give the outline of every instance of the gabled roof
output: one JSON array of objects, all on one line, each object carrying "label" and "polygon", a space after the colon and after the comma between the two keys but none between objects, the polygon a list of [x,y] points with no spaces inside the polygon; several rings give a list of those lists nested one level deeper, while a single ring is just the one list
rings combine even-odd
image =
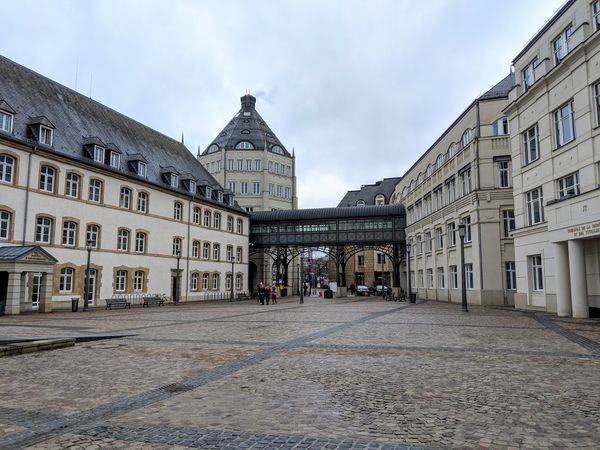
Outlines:
[{"label": "gabled roof", "polygon": [[253,144],[255,150],[272,150],[273,146],[279,146],[283,151],[284,155],[290,157],[290,154],[265,122],[258,112],[255,108],[256,99],[253,95],[246,94],[241,99],[241,108],[214,140],[211,143],[202,154],[203,155],[213,152],[214,145],[218,146],[218,150],[226,149],[227,150],[234,149],[237,144],[242,141],[247,141]]},{"label": "gabled roof", "polygon": [[356,203],[361,200],[365,202],[366,205],[375,205],[375,199],[378,194],[383,194],[385,197],[386,203],[389,202],[390,197],[393,193],[397,184],[401,179],[401,177],[393,177],[391,178],[385,178],[373,184],[361,186],[361,190],[354,190],[348,191],[339,203],[337,207],[347,207],[356,206]]},{"label": "gabled roof", "polygon": [[515,84],[515,75],[513,71],[504,78],[485,93],[478,97],[478,100],[488,100],[496,98],[501,98],[506,97]]},{"label": "gabled roof", "polygon": [[[55,128],[52,147],[43,149],[110,171],[114,171],[126,176],[186,195],[190,195],[184,188],[172,188],[161,179],[161,166],[173,166],[180,171],[190,172],[200,185],[208,185],[217,190],[223,189],[194,156],[182,143],[144,125],[97,102],[14,62],[0,55],[0,97],[15,110],[12,135],[0,133],[0,137],[5,136],[32,146],[37,143],[29,139],[28,127],[45,117]],[[107,165],[94,163],[91,159],[84,157],[83,145],[92,141],[109,142],[123,153],[123,161],[138,160],[147,161],[147,178],[139,178],[124,161],[119,168],[112,168]],[[212,201],[220,206],[242,213],[242,208],[232,207],[222,202]]]},{"label": "gabled roof", "polygon": [[40,246],[4,246],[0,248],[0,261],[13,261],[18,260],[34,252],[39,252],[48,259],[52,261],[57,262],[58,260]]}]

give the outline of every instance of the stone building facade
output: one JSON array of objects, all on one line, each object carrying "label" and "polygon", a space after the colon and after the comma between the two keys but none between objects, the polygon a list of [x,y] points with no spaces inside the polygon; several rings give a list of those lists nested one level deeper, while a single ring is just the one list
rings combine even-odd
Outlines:
[{"label": "stone building facade", "polygon": [[[88,245],[91,250],[90,292],[89,299],[94,306],[103,305],[102,300],[114,295],[160,293],[173,296],[177,288],[181,301],[201,300],[213,294],[247,290],[247,272],[249,216],[191,154],[185,146],[72,90],[0,56],[0,246],[40,246],[57,260],[53,274],[51,306],[63,306],[74,297],[82,298]],[[8,285],[19,287],[26,295],[19,296],[21,305],[4,303],[6,314],[37,308],[41,287],[48,285],[42,274],[20,272],[9,274],[7,283],[1,275],[0,291],[6,292]]]}]

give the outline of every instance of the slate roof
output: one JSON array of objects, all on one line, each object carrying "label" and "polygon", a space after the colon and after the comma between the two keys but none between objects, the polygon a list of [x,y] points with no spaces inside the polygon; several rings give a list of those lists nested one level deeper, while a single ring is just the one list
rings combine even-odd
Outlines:
[{"label": "slate roof", "polygon": [[515,84],[515,75],[513,71],[504,78],[485,93],[478,97],[479,100],[484,100],[498,98],[506,97]]},{"label": "slate roof", "polygon": [[18,259],[22,257],[35,250],[42,252],[55,261],[58,261],[54,257],[41,247],[39,246],[4,246],[0,248],[0,261],[13,261]]},{"label": "slate roof", "polygon": [[[246,94],[240,98],[241,102],[241,108],[220,133],[202,153],[203,155],[224,149],[234,149],[237,144],[242,141],[247,141],[251,142],[256,150],[271,150],[274,145],[281,147],[285,156],[291,157],[292,156],[286,149],[281,142],[265,122],[256,109],[256,99],[253,95]],[[213,150],[213,145],[217,145],[219,150]]]},{"label": "slate roof", "polygon": [[252,225],[262,222],[269,222],[301,220],[315,220],[345,218],[378,217],[401,216],[405,215],[404,205],[398,204],[392,205],[378,205],[341,208],[337,207],[331,208],[320,208],[291,210],[261,211],[252,213],[251,220]]},{"label": "slate roof", "polygon": [[[183,144],[73,90],[43,76],[0,55],[0,104],[7,104],[15,111],[12,135],[1,134],[30,146],[36,145],[48,151],[81,161],[88,165],[119,173],[129,177],[186,195],[191,195],[181,183],[179,188],[171,188],[162,177],[161,167],[172,166],[180,173],[190,173],[199,186],[210,186],[215,194],[213,199],[202,198],[200,191],[196,197],[242,213],[242,209],[237,206],[233,207],[216,200],[216,192],[223,189],[194,156]],[[92,142],[106,143],[105,148],[113,148],[121,152],[121,168],[113,168],[108,165],[94,162],[83,150],[83,146]],[[39,123],[42,116],[54,126],[53,146],[47,147],[33,139],[29,125]],[[128,163],[137,159],[147,160],[147,178],[139,177]]]},{"label": "slate roof", "polygon": [[363,185],[360,190],[354,190],[348,191],[339,203],[337,207],[348,207],[355,206],[359,200],[363,200],[366,205],[375,205],[375,197],[379,194],[384,194],[387,203],[392,195],[397,184],[401,179],[401,177],[393,177],[391,178],[385,178],[382,180],[376,182],[375,184]]}]

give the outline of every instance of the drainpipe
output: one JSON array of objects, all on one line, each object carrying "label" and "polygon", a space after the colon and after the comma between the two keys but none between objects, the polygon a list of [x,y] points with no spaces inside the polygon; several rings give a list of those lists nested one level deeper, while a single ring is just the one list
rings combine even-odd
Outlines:
[{"label": "drainpipe", "polygon": [[194,199],[196,195],[192,195],[192,199],[188,200],[188,208],[187,231],[187,239],[186,270],[185,279],[186,283],[185,296],[186,304],[188,300],[189,288],[189,262],[190,244],[191,222],[191,206]]},{"label": "drainpipe", "polygon": [[481,133],[480,110],[480,104],[477,99],[476,104],[477,138],[475,152],[475,159],[477,174],[477,195],[476,199],[477,203],[477,228],[479,243],[478,247],[479,259],[479,269],[480,287],[482,292],[484,287],[483,282],[483,270],[482,247],[482,240],[480,216],[480,190],[481,186],[480,179],[480,169],[479,146]]},{"label": "drainpipe", "polygon": [[38,146],[34,146],[33,151],[29,153],[28,164],[27,180],[26,185],[25,209],[24,216],[22,236],[22,245],[24,246],[26,242],[26,234],[28,219],[28,207],[30,190],[31,170],[31,166],[32,154],[36,152]]}]

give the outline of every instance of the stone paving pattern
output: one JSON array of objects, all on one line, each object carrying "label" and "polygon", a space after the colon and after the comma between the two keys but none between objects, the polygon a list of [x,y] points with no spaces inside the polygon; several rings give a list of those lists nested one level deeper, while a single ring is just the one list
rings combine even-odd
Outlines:
[{"label": "stone paving pattern", "polygon": [[467,315],[456,305],[436,302],[396,303],[371,298],[327,300],[309,297],[302,306],[292,297],[269,306],[246,303],[192,304],[160,308],[0,317],[0,336],[85,336],[100,333],[132,334],[123,338],[82,343],[68,348],[0,359],[3,382],[0,386],[0,448],[120,448],[149,449],[194,448],[211,449],[240,448],[286,449],[425,448],[600,448],[600,320],[578,320],[501,308],[472,307]]}]

